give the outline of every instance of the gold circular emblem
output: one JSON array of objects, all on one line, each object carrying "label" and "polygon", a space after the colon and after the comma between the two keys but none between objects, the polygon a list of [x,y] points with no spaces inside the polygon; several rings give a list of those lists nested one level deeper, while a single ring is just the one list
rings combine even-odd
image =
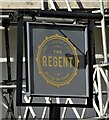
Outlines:
[{"label": "gold circular emblem", "polygon": [[76,49],[72,43],[66,38],[57,34],[52,36],[46,37],[45,36],[45,40],[38,46],[38,51],[36,59],[37,64],[39,72],[39,73],[47,83],[54,86],[59,87],[69,84],[74,79],[77,74],[78,64],[79,62],[77,53]]}]

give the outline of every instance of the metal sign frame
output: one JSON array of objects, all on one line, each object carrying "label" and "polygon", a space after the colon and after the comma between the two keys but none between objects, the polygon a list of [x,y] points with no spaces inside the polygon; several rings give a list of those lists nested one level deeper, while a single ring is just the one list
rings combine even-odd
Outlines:
[{"label": "metal sign frame", "polygon": [[[17,32],[18,37],[17,40],[18,38],[17,48],[18,52],[17,50],[17,81],[18,79],[17,84],[17,98],[19,98],[19,102],[17,99],[17,105],[20,106],[26,106],[24,105],[29,106],[27,105],[34,106],[49,106],[54,105],[62,107],[66,106],[67,107],[92,107],[93,90],[93,81],[92,77],[93,71],[92,66],[93,61],[93,57],[92,57],[94,53],[93,54],[93,49],[92,45],[93,47],[92,27],[91,27],[93,22],[91,21],[89,21],[87,26],[88,32],[88,51],[87,58],[89,67],[89,71],[88,72],[90,80],[89,81],[89,85],[92,87],[89,87],[89,96],[85,97],[79,97],[82,99],[87,99],[87,104],[82,104],[80,103],[76,104],[72,104],[68,105],[67,103],[67,105],[62,103],[63,104],[58,104],[58,105],[55,103],[50,104],[44,103],[23,103],[22,100],[22,79],[21,81],[22,75],[22,65],[23,49],[23,34],[26,30],[24,26],[23,21],[21,18],[20,20],[18,20],[17,30],[18,34]],[[26,88],[27,92],[31,92],[29,90],[29,87],[31,87],[28,83],[28,69],[29,69],[27,65],[28,61],[27,56],[25,56],[26,58],[26,73],[27,71],[26,77],[27,81],[26,82]],[[51,97],[67,97],[65,98],[69,97],[74,98],[72,97],[76,98],[73,96],[74,97],[70,96],[48,96]],[[31,97],[36,97],[36,95],[32,95],[29,93]],[[26,45],[25,48],[27,50],[28,45]],[[23,26],[24,28],[25,29],[23,32]],[[27,39],[27,34],[26,37],[25,39]],[[41,97],[45,97],[47,96],[43,96]],[[80,98],[78,97],[77,97],[78,99]],[[37,96],[38,97],[41,95]]]}]

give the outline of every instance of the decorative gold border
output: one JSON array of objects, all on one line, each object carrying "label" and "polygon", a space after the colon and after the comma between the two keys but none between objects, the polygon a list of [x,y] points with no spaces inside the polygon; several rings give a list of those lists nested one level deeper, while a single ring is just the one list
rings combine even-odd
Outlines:
[{"label": "decorative gold border", "polygon": [[[40,75],[41,73],[41,75],[46,81],[46,82],[50,84],[58,87],[68,84],[70,84],[70,83],[74,78],[77,74],[78,64],[79,63],[78,56],[76,50],[76,49],[72,43],[67,39],[69,38],[66,38],[57,34],[55,35],[53,35],[49,37],[45,37],[45,40],[41,43],[42,44],[38,46],[38,51],[36,59],[37,64],[39,72]],[[58,83],[51,80],[44,74],[42,68],[41,69],[40,59],[40,55],[43,48],[45,44],[49,41],[53,39],[57,39],[55,38],[62,40],[68,44],[71,48],[74,54],[75,58],[75,67],[72,74],[69,78],[70,79],[67,79],[63,82],[58,82]]]}]

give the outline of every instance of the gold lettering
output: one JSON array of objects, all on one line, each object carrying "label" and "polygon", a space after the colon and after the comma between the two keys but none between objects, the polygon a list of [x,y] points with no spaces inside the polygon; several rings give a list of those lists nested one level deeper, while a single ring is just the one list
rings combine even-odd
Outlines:
[{"label": "gold lettering", "polygon": [[[62,51],[60,50],[53,50],[54,54],[62,54]],[[57,45],[57,47],[58,47],[58,46]]]},{"label": "gold lettering", "polygon": [[72,67],[72,63],[73,57],[68,57],[54,56],[43,56],[42,59],[42,63],[43,67]]},{"label": "gold lettering", "polygon": [[43,56],[42,60],[43,66],[47,66],[47,57],[45,56]]},{"label": "gold lettering", "polygon": [[56,67],[57,67],[57,57],[53,57],[53,66]]},{"label": "gold lettering", "polygon": [[56,54],[56,50],[53,50],[54,54]]},{"label": "gold lettering", "polygon": [[52,67],[52,56],[49,56],[48,59],[48,66],[51,67]]},{"label": "gold lettering", "polygon": [[72,61],[73,57],[69,57],[70,67],[72,67]]},{"label": "gold lettering", "polygon": [[64,67],[68,67],[68,58],[67,57],[63,57],[63,65]]},{"label": "gold lettering", "polygon": [[58,66],[61,67],[62,67],[62,57],[58,57]]}]

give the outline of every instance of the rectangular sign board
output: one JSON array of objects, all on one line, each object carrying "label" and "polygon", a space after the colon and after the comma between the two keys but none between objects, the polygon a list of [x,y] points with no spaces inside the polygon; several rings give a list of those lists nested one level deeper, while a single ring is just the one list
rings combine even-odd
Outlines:
[{"label": "rectangular sign board", "polygon": [[80,25],[57,24],[48,23],[50,24],[45,24],[33,22],[26,22],[25,27],[25,33],[26,33],[25,37],[26,49],[25,48],[26,54],[26,65],[27,87],[27,93],[29,93],[29,95],[39,96],[43,96],[64,97],[69,97],[84,98],[88,98],[92,97],[92,91],[93,93],[92,84],[92,68],[91,53],[90,49],[91,43],[89,36],[89,33],[88,26]]}]

